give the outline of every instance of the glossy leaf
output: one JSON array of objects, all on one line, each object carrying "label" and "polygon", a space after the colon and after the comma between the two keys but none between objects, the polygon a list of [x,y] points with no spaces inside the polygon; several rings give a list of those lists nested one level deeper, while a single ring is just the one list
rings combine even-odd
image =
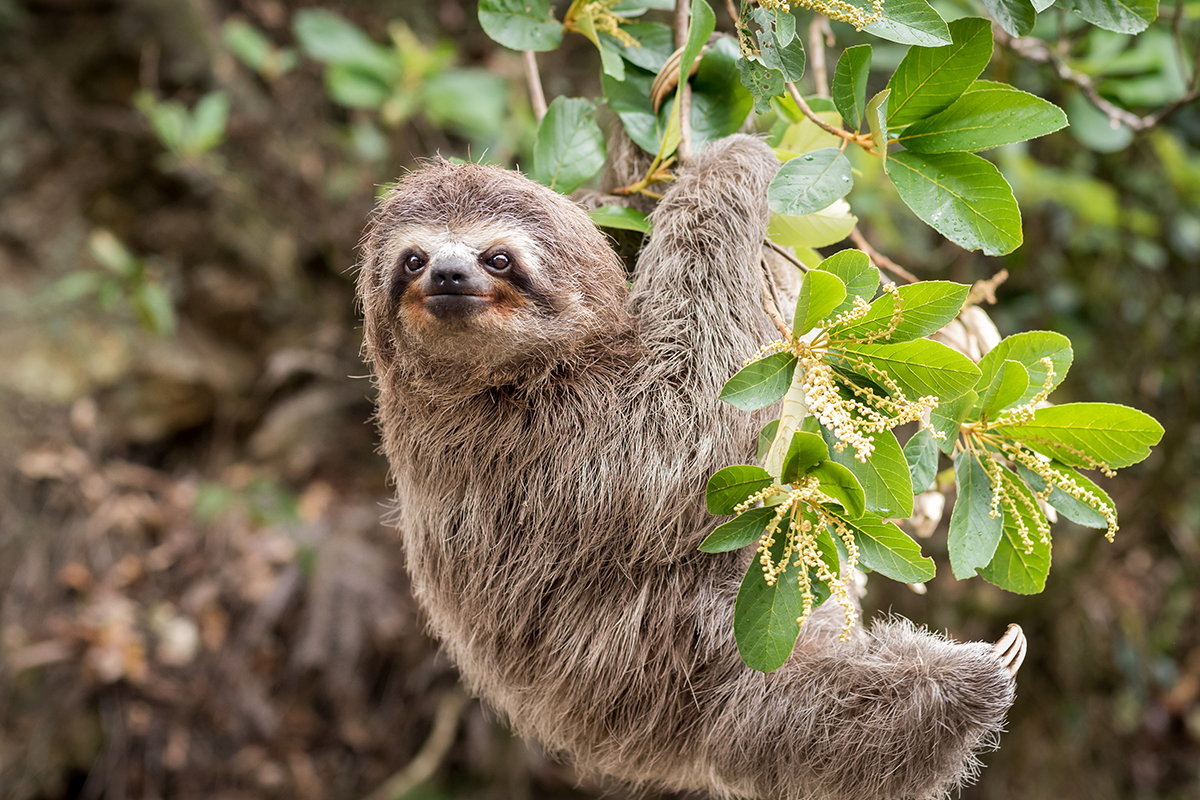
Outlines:
[{"label": "glossy leaf", "polygon": [[587,99],[560,96],[552,102],[538,128],[534,149],[534,162],[533,177],[539,182],[563,194],[569,194],[602,169],[607,156],[604,137],[596,121],[594,105]]},{"label": "glossy leaf", "polygon": [[673,106],[664,104],[658,113],[654,112],[649,94],[655,76],[639,68],[627,67],[624,81],[618,81],[606,74],[601,74],[601,84],[610,108],[621,120],[629,137],[644,151],[651,154],[657,153],[668,126],[668,120]]},{"label": "glossy leaf", "polygon": [[650,217],[644,213],[634,209],[617,206],[603,206],[589,211],[589,216],[595,224],[601,227],[636,231],[648,234],[651,228]]},{"label": "glossy leaf", "polygon": [[771,111],[771,99],[782,95],[785,90],[785,83],[781,70],[771,69],[757,61],[743,58],[738,61],[740,78],[744,87],[748,89],[753,98],[755,112],[765,115]]},{"label": "glossy leaf", "polygon": [[296,12],[293,21],[293,30],[300,45],[307,56],[326,64],[360,68],[385,83],[389,83],[399,76],[399,64],[392,51],[376,43],[354,24],[334,12],[321,9],[305,9]]},{"label": "glossy leaf", "polygon": [[623,81],[625,77],[625,63],[618,50],[612,48],[600,40],[599,35],[595,27],[595,19],[592,11],[586,11],[575,16],[575,24],[579,32],[591,41],[600,54],[603,73],[618,81]]},{"label": "glossy leaf", "polygon": [[1113,468],[1129,466],[1145,459],[1150,453],[1150,448],[1161,440],[1164,430],[1158,422],[1144,412],[1121,405],[1105,403],[1073,403],[1037,409],[1031,422],[1025,424],[995,427],[993,433],[1027,442],[1032,447],[1074,467],[1090,467],[1088,461],[1076,454],[1081,453]]},{"label": "glossy leaf", "polygon": [[554,19],[551,13],[549,0],[480,0],[478,10],[480,24],[489,37],[501,44],[514,50],[548,51],[556,49],[562,43],[563,31],[562,25]]},{"label": "glossy leaf", "polygon": [[1026,403],[1043,389],[1048,372],[1040,359],[1050,357],[1055,376],[1051,384],[1051,389],[1059,385],[1066,376],[1073,360],[1073,352],[1069,338],[1057,333],[1046,331],[1029,331],[1006,337],[984,356],[979,363],[981,374],[980,386],[990,385],[1000,366],[1007,360],[1016,361],[1024,366],[1029,376],[1029,386],[1015,404]]},{"label": "glossy leaf", "polygon": [[950,106],[979,76],[991,58],[993,47],[991,28],[988,20],[969,17],[950,22],[949,29],[953,44],[937,47],[911,47],[887,84],[891,91],[887,123],[892,128],[907,125],[935,114]]},{"label": "glossy leaf", "polygon": [[[922,281],[898,287],[897,292],[900,297],[901,319],[888,337],[874,341],[894,343],[911,341],[938,331],[958,315],[969,291],[968,285],[944,281]],[[853,337],[860,339],[889,327],[896,305],[896,300],[891,293],[884,293],[874,301],[866,315],[855,322],[836,328],[830,335],[834,341],[846,341]]]},{"label": "glossy leaf", "polygon": [[810,152],[788,161],[782,166],[768,188],[768,202],[771,210],[782,214],[799,215],[811,214],[825,208],[848,193],[852,185],[851,166],[849,161],[841,150],[831,147]]},{"label": "glossy leaf", "polygon": [[1004,361],[986,386],[980,383],[980,397],[978,402],[981,414],[993,419],[1003,410],[1017,403],[1029,387],[1029,374],[1023,365],[1015,361]]},{"label": "glossy leaf", "polygon": [[793,436],[783,462],[781,477],[781,483],[792,484],[819,464],[829,458],[829,451],[823,438],[817,434],[797,431]]},{"label": "glossy leaf", "polygon": [[1032,31],[1036,21],[1037,10],[1031,0],[982,0],[984,6],[989,14],[1004,31],[1013,37],[1023,37]]},{"label": "glossy leaf", "polygon": [[942,398],[954,398],[963,394],[977,383],[979,375],[978,368],[969,358],[938,342],[926,339],[896,344],[860,344],[841,348],[845,358],[843,365],[856,372],[864,372],[851,361],[855,357],[860,357],[887,373],[900,387],[909,399],[932,395]]},{"label": "glossy leaf", "polygon": [[[803,568],[792,563],[772,586],[766,583],[760,566],[756,560],[751,562],[737,595],[734,613],[734,634],[739,653],[745,665],[762,672],[770,672],[782,666],[791,654],[800,630],[798,619],[803,610],[803,602],[796,571]],[[782,558],[785,536],[777,535],[771,553],[776,560]]]},{"label": "glossy leaf", "polygon": [[771,25],[757,32],[756,36],[760,47],[759,57],[764,66],[780,72],[785,82],[796,82],[803,76],[806,57],[802,39],[795,36],[795,17],[785,11],[767,11],[761,7],[754,10],[758,14],[771,19]]},{"label": "glossy leaf", "polygon": [[977,81],[945,111],[914,123],[905,130],[899,140],[908,150],[920,153],[975,152],[1043,136],[1067,126],[1067,115],[1052,103],[1004,84],[987,81]]},{"label": "glossy leaf", "polygon": [[831,90],[831,96],[839,112],[851,130],[858,130],[864,118],[865,113],[867,84],[872,56],[872,49],[870,45],[856,45],[845,49],[836,64]]},{"label": "glossy leaf", "polygon": [[805,334],[830,315],[833,310],[841,305],[846,296],[846,286],[837,276],[827,271],[812,270],[804,275],[797,301],[793,325],[793,337],[797,338]]},{"label": "glossy leaf", "polygon": [[935,440],[939,450],[948,455],[953,453],[956,443],[959,438],[962,423],[966,420],[978,397],[976,391],[970,391],[961,396],[940,402],[938,407],[932,410],[930,419],[931,427],[945,436],[943,440]]},{"label": "glossy leaf", "polygon": [[691,121],[693,150],[697,151],[709,143],[740,131],[753,107],[753,98],[738,79],[737,61],[740,57],[736,41],[731,38],[720,38],[710,46],[701,59],[696,75],[692,79],[692,102]]},{"label": "glossy leaf", "polygon": [[720,399],[742,410],[749,411],[763,408],[781,399],[790,386],[797,362],[796,356],[789,352],[773,354],[753,362],[736,373],[725,385],[720,394]]},{"label": "glossy leaf", "polygon": [[1010,252],[1022,243],[1020,212],[1009,185],[994,165],[980,157],[968,153],[921,154],[905,151],[893,155],[888,161],[887,172],[902,199],[921,219],[951,240],[967,249],[982,249],[987,255],[1002,255]]},{"label": "glossy leaf", "polygon": [[1058,0],[1058,6],[1072,11],[1084,19],[1101,28],[1120,33],[1137,33],[1145,30],[1158,14],[1158,0]]},{"label": "glossy leaf", "polygon": [[822,427],[821,433],[829,448],[829,459],[847,468],[856,478],[864,490],[864,502],[868,511],[890,518],[905,518],[911,516],[913,509],[913,493],[904,453],[892,432],[887,430],[874,434],[875,450],[865,463],[857,460],[854,450],[848,447],[838,452],[835,446],[836,441],[832,432]]},{"label": "glossy leaf", "polygon": [[658,72],[666,62],[675,49],[673,31],[667,25],[651,22],[637,22],[622,25],[621,30],[635,39],[641,46],[626,46],[614,37],[604,33],[599,34],[602,42],[611,49],[617,52],[631,64],[654,73]]},{"label": "glossy leaf", "polygon": [[[1007,491],[1024,496],[1026,502],[1016,501],[1016,514],[1006,511],[1004,519],[1003,532],[990,564],[978,573],[987,581],[1008,591],[1020,594],[1037,594],[1044,589],[1051,562],[1051,546],[1049,542],[1043,542],[1036,529],[1037,519],[1042,514],[1035,504],[1031,507],[1027,504],[1033,502],[1033,497],[1023,482],[1015,478],[1006,480]],[[1030,540],[1028,544],[1022,539],[1016,524],[1017,515],[1025,522]],[[1005,470],[1005,475],[1012,475]]]},{"label": "glossy leaf", "polygon": [[1001,538],[1003,527],[1003,515],[995,517],[990,516],[993,497],[993,488],[981,462],[975,454],[962,451],[955,461],[955,478],[957,496],[951,516],[948,538],[949,556],[954,576],[960,580],[972,577],[991,562]]},{"label": "glossy leaf", "polygon": [[725,552],[742,548],[757,541],[776,512],[776,507],[759,507],[748,510],[716,528],[701,544],[698,549],[703,552],[712,553]]},{"label": "glossy leaf", "polygon": [[891,88],[886,88],[874,96],[866,106],[865,113],[876,152],[880,155],[882,162],[886,167],[888,155],[889,134],[887,121],[888,109],[888,102],[891,92]]},{"label": "glossy leaf", "polygon": [[902,449],[908,467],[913,494],[919,494],[929,488],[936,477],[938,464],[938,450],[937,443],[928,429],[922,429],[912,436]]},{"label": "glossy leaf", "polygon": [[857,519],[850,519],[836,509],[825,506],[827,511],[838,518],[851,529],[857,545],[861,564],[891,579],[907,583],[924,582],[934,577],[936,570],[933,560],[922,555],[918,544],[893,523],[887,522],[870,512]]},{"label": "glossy leaf", "polygon": [[757,458],[761,463],[764,460],[775,438],[779,424],[779,420],[775,419],[767,423],[761,430],[758,437]]},{"label": "glossy leaf", "polygon": [[[1050,490],[1046,502],[1066,517],[1079,525],[1100,529],[1106,529],[1108,525],[1105,515],[1094,507],[1056,487]],[[1050,461],[1048,466],[1073,481],[1082,489],[1090,492],[1100,501],[1115,511],[1115,505],[1107,493],[1092,481],[1080,473],[1058,462]],[[1017,474],[1036,492],[1042,492],[1046,486],[1045,480],[1023,465],[1017,463]]]},{"label": "glossy leaf", "polygon": [[853,297],[861,297],[869,303],[875,296],[880,286],[880,275],[878,269],[872,265],[866,253],[855,249],[846,249],[838,252],[821,262],[817,269],[830,272],[841,279],[846,288],[846,298],[831,314],[835,315],[853,307]]},{"label": "glossy leaf", "polygon": [[854,474],[846,467],[832,460],[827,460],[817,464],[810,470],[809,474],[818,478],[820,482],[820,491],[842,506],[851,519],[859,519],[866,511],[864,491]]},{"label": "glossy leaf", "polygon": [[768,237],[777,244],[798,248],[810,248],[823,247],[834,244],[845,239],[857,224],[857,217],[850,213],[850,206],[843,200],[838,200],[830,206],[812,214],[800,216],[784,215],[772,212],[768,229]]},{"label": "glossy leaf", "polygon": [[[951,44],[951,34],[945,22],[926,0],[887,0],[882,7],[883,18],[868,25],[863,30],[883,39],[901,44],[932,46]],[[854,5],[869,12],[873,5],[869,0],[854,0]]]},{"label": "glossy leaf", "polygon": [[706,506],[710,514],[719,515],[733,514],[737,505],[745,501],[748,497],[774,483],[774,478],[761,467],[750,465],[733,465],[721,469],[710,478],[706,487]]}]

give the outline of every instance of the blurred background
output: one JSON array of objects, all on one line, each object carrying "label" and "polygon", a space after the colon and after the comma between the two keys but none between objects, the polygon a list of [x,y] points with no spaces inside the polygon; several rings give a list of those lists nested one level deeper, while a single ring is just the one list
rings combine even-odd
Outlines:
[{"label": "blurred background", "polygon": [[[365,798],[392,775],[409,798],[625,798],[620,788],[585,781],[512,735],[476,702],[461,703],[453,667],[438,653],[410,596],[398,537],[381,523],[390,493],[371,418],[373,388],[359,356],[361,329],[352,294],[357,243],[381,186],[430,153],[528,166],[534,128],[519,55],[494,46],[479,29],[474,4],[457,0],[330,0],[317,6],[276,0],[0,0],[0,797],[27,800],[158,798]],[[1133,404],[1160,419],[1168,432],[1149,460],[1105,483],[1123,522],[1115,543],[1063,520],[1055,529],[1054,566],[1044,595],[1023,598],[941,571],[925,595],[873,578],[867,602],[968,639],[994,639],[1014,620],[1031,641],[1007,735],[967,798],[1200,798],[1200,107],[1183,107],[1148,133],[1117,128],[1048,69],[998,49],[991,73],[1067,107],[1073,129],[995,154],[1023,207],[1026,244],[1005,260],[965,252],[918,224],[867,162],[850,200],[870,242],[922,277],[972,282],[1009,269],[991,313],[1004,335],[1034,327],[1062,331],[1075,342],[1075,365],[1055,399]],[[1180,96],[1194,78],[1197,2],[1180,2],[1139,38],[1085,29],[1072,33],[1074,66],[1125,107],[1150,111]],[[569,36],[560,50],[539,56],[548,97],[599,95],[597,53],[581,36]],[[874,84],[882,86],[904,49],[876,41]],[[945,565],[944,532],[922,544]]]}]

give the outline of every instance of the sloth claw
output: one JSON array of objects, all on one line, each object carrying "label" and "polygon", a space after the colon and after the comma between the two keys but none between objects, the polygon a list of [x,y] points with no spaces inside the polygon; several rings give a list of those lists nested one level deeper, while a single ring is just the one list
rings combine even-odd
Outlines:
[{"label": "sloth claw", "polygon": [[[663,101],[669,93],[677,88],[679,81],[680,64],[682,56],[683,48],[678,48],[667,60],[656,76],[651,88],[650,96],[654,111],[657,113]],[[694,76],[698,69],[701,58],[696,58],[689,73],[689,77]]]},{"label": "sloth claw", "polygon": [[1005,667],[1014,680],[1027,652],[1027,641],[1020,626],[1016,624],[1010,624],[1001,639],[994,644],[992,651]]}]

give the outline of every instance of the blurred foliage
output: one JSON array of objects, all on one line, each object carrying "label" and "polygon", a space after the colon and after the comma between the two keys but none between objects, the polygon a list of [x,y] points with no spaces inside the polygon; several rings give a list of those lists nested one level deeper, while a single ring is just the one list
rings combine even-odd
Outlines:
[{"label": "blurred foliage", "polygon": [[[477,25],[475,7],[453,0],[322,3],[319,9],[272,0],[79,2],[0,0],[0,665],[0,796],[15,798],[356,798],[367,794],[416,755],[456,674],[423,633],[394,533],[381,523],[390,492],[369,419],[372,411],[353,299],[355,248],[380,186],[431,153],[533,167],[534,130],[519,55],[494,46]],[[855,157],[853,210],[872,244],[922,277],[973,281],[1010,269],[991,313],[1004,334],[1039,327],[1069,334],[1077,355],[1063,399],[1126,402],[1160,418],[1169,432],[1150,460],[1107,485],[1124,523],[1114,545],[1066,527],[1055,540],[1053,575],[1044,595],[1016,598],[979,582],[953,582],[936,543],[925,548],[944,565],[925,596],[873,580],[868,601],[965,638],[988,639],[1016,620],[1031,640],[1008,733],[969,798],[1200,798],[1200,269],[1200,108],[1184,106],[1149,133],[1118,129],[1052,67],[1000,49],[992,73],[1067,108],[1071,129],[993,152],[1024,210],[1025,244],[1003,260],[967,253],[914,223],[872,159]],[[1197,3],[1181,1],[1140,37],[1088,29],[1057,9],[1040,12],[1037,23],[1105,99],[1141,115],[1172,101],[1195,72]],[[435,776],[410,796],[452,798],[576,798],[602,794],[471,704]],[[567,36],[558,52],[539,56],[548,97],[601,95],[598,47],[583,36]],[[876,46],[867,93],[879,92],[904,49]],[[937,3],[946,20],[978,11],[971,2]],[[839,45],[861,41],[846,24],[832,23]],[[654,64],[626,64],[627,81]]]}]

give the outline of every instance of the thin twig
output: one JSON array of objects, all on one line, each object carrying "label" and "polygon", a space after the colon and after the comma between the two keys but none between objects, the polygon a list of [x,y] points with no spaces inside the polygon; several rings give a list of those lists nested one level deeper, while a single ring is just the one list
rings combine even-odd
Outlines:
[{"label": "thin twig", "polygon": [[972,305],[976,305],[985,301],[993,306],[997,301],[995,294],[996,288],[1005,282],[1009,276],[1007,269],[1002,269],[989,279],[983,279],[975,282],[969,291],[968,296],[964,304],[964,308]]},{"label": "thin twig", "polygon": [[456,687],[442,696],[437,708],[431,732],[419,751],[407,765],[390,777],[366,798],[366,800],[396,800],[430,778],[444,759],[454,741],[460,718],[471,698],[460,687]]},{"label": "thin twig", "polygon": [[826,17],[815,13],[809,27],[809,55],[815,87],[816,96],[825,98],[829,97],[829,86],[824,39],[825,28],[827,24]]},{"label": "thin twig", "polygon": [[536,120],[540,124],[547,111],[547,106],[534,51],[523,51],[525,71],[528,83],[531,102]]},{"label": "thin twig", "polygon": [[805,273],[809,271],[809,267],[779,245],[767,238],[763,243],[770,249],[784,258],[800,270]]},{"label": "thin twig", "polygon": [[816,115],[808,105],[799,92],[794,83],[789,82],[785,85],[802,114],[823,130],[847,141],[858,145],[868,152],[879,157],[878,153],[872,149],[874,141],[870,135],[858,135],[841,129],[826,122]]},{"label": "thin twig", "polygon": [[740,18],[734,0],[725,0],[726,9],[734,24],[735,28],[737,27],[740,22]]},{"label": "thin twig", "polygon": [[773,281],[770,276],[770,268],[764,259],[762,263],[763,270],[760,275],[763,309],[786,341],[791,339],[792,332],[782,317],[778,307]]},{"label": "thin twig", "polygon": [[1139,116],[1115,105],[1101,96],[1092,78],[1069,67],[1060,55],[1040,40],[1031,38],[1010,38],[1001,31],[996,39],[1027,60],[1051,66],[1060,78],[1079,87],[1094,105],[1109,117],[1114,127],[1122,123],[1134,131],[1144,131],[1154,127],[1180,108],[1200,98],[1200,87],[1195,88],[1171,103],[1146,116]]},{"label": "thin twig", "polygon": [[856,246],[868,255],[873,262],[909,283],[915,283],[919,281],[917,277],[887,257],[880,253],[868,243],[856,226],[850,233],[850,237]]},{"label": "thin twig", "polygon": [[[681,73],[678,90],[680,103],[680,139],[677,149],[680,162],[685,162],[689,160],[691,155],[691,127],[690,123],[691,95],[690,86],[687,75]],[[686,46],[689,30],[689,5],[688,0],[676,0],[675,17],[675,43],[677,48],[682,48]],[[687,64],[688,69],[693,65]]]}]

